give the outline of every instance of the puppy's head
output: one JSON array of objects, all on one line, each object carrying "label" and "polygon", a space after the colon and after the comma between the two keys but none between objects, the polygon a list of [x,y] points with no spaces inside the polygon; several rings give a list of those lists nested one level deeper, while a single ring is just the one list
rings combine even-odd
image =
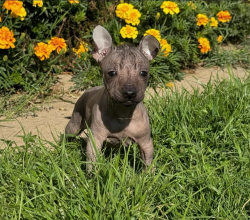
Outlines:
[{"label": "puppy's head", "polygon": [[117,102],[127,106],[135,105],[143,100],[145,92],[149,77],[149,63],[157,54],[160,46],[156,38],[150,35],[145,36],[141,41],[138,47],[131,45],[125,44],[118,47],[112,47],[112,39],[110,35],[106,29],[101,26],[97,26],[93,32],[93,39],[96,47],[92,54],[95,59],[99,62],[102,72],[105,86],[111,98]]}]

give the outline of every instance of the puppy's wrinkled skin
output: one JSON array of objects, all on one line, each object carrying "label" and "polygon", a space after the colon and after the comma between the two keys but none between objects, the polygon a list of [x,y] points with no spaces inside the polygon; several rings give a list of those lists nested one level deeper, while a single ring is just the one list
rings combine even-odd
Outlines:
[{"label": "puppy's wrinkled skin", "polygon": [[[105,140],[109,140],[113,145],[126,140],[126,143],[133,141],[137,142],[140,148],[142,159],[146,165],[151,165],[153,157],[153,145],[150,133],[150,128],[148,114],[142,102],[148,81],[149,75],[149,62],[156,56],[159,49],[159,42],[153,36],[149,35],[143,38],[140,43],[139,47],[135,47],[131,45],[124,45],[117,47],[112,47],[112,39],[107,30],[98,25],[93,32],[93,38],[96,48],[92,56],[99,62],[103,76],[104,86],[99,86],[86,90],[76,103],[71,119],[66,127],[65,134],[79,134],[82,130],[86,129],[86,123],[91,130],[97,149],[95,150],[90,139],[87,143],[87,157],[88,161],[96,161],[96,150],[100,151]],[[88,172],[91,172],[92,167],[90,163],[87,166]]]}]

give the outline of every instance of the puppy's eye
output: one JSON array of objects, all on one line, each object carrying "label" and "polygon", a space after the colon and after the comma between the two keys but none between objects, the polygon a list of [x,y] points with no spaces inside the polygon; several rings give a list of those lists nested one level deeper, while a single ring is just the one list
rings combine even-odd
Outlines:
[{"label": "puppy's eye", "polygon": [[113,77],[117,75],[118,74],[114,71],[110,71],[109,73],[108,71],[108,75],[111,77]]},{"label": "puppy's eye", "polygon": [[146,71],[142,71],[138,74],[141,76],[146,77],[147,76],[147,72]]}]

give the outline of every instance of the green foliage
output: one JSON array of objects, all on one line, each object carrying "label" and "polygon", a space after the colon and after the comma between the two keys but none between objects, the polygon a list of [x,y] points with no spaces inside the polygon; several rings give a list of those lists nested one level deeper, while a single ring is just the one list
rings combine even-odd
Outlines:
[{"label": "green foliage", "polygon": [[[89,2],[83,1],[78,5],[71,4],[67,1],[62,1],[58,0],[52,1],[43,1],[43,7],[34,7],[31,0],[23,0],[23,6],[27,13],[22,22],[19,17],[13,19],[2,6],[5,1],[1,1],[0,5],[1,17],[0,28],[7,27],[14,33],[15,43],[15,48],[5,49],[0,49],[0,103],[1,109],[0,114],[3,114],[3,109],[8,110],[12,107],[12,113],[19,114],[21,108],[25,108],[30,101],[35,98],[43,98],[50,93],[50,88],[53,84],[56,78],[55,76],[64,70],[68,68],[66,64],[70,63],[75,56],[71,51],[73,47],[77,47],[81,38],[86,32],[86,27],[83,32],[83,24],[79,23],[82,22],[87,18],[85,12]],[[46,43],[54,36],[60,37],[65,39],[69,50],[64,54],[51,53],[50,58],[42,61],[34,54],[34,49],[38,42],[42,42]],[[11,94],[18,92],[23,93],[19,99],[11,99]],[[5,114],[10,114],[5,111]]]},{"label": "green foliage", "polygon": [[88,88],[95,86],[102,85],[103,83],[100,71],[100,68],[96,66],[88,66],[90,67],[82,71],[78,74],[74,76],[73,75],[72,81],[76,84],[70,89],[75,90],[85,90]]},{"label": "green foliage", "polygon": [[34,54],[34,48],[38,42],[42,42],[46,43],[51,37],[56,36],[68,39],[68,45],[77,45],[82,32],[82,26],[78,23],[86,20],[85,13],[88,4],[86,1],[76,5],[71,4],[67,1],[62,1],[58,0],[52,1],[43,1],[43,7],[35,7],[31,4],[34,2],[30,0],[23,1],[23,6],[27,13],[27,15],[22,22],[19,18],[12,18],[2,6],[4,1],[0,3],[2,14],[1,13],[2,22],[0,22],[0,27],[7,27],[14,32],[14,36],[16,40],[14,49],[0,49],[0,67],[1,65],[0,76],[1,81],[0,86],[0,91],[7,92],[14,92],[13,87],[17,90],[22,90],[25,92],[29,92],[29,88],[38,80],[42,77],[47,76],[40,86],[41,88],[45,82],[47,84],[46,78],[49,79],[51,75],[55,75],[62,71],[64,65],[65,57],[69,57],[70,53],[59,55],[55,53],[52,53],[49,60],[40,61]]},{"label": "green foliage", "polygon": [[7,73],[6,72],[6,68],[2,67],[0,67],[0,89],[3,90],[3,89],[6,90],[10,89],[13,86],[14,82],[10,79],[10,75]]},{"label": "green foliage", "polygon": [[228,10],[233,16],[232,15],[232,20],[227,24],[219,23],[219,27],[217,31],[217,34],[222,34],[220,35],[224,36],[226,42],[238,43],[241,42],[246,39],[250,32],[250,14],[248,13],[250,5],[249,2],[245,1],[219,1],[216,5],[216,2],[211,2],[208,6],[209,10],[216,13],[217,12],[221,10]]},{"label": "green foliage", "polygon": [[22,137],[25,144],[18,146],[12,140],[1,140],[9,146],[5,148],[0,147],[0,219],[7,219],[153,219],[247,219],[250,215],[249,208],[250,160],[249,142],[250,122],[250,77],[243,80],[231,76],[231,81],[218,81],[216,85],[208,84],[201,93],[196,89],[192,95],[187,90],[180,93],[166,90],[161,97],[157,93],[145,102],[149,113],[155,150],[154,157],[155,173],[143,172],[138,148],[134,146],[117,151],[105,152],[98,156],[98,161],[94,165],[94,170],[91,178],[86,174],[85,149],[81,148],[81,142],[66,142],[64,138],[60,141],[50,142],[30,133],[24,133]]},{"label": "green foliage", "polygon": [[[45,81],[41,82],[41,89],[46,83],[46,77],[54,76],[62,71],[71,71],[75,74],[74,79],[75,84],[74,89],[84,89],[101,83],[101,76],[98,65],[90,56],[91,46],[91,37],[93,28],[98,24],[103,25],[110,33],[113,39],[114,44],[118,45],[126,42],[138,45],[145,32],[150,29],[160,30],[161,38],[166,40],[171,46],[171,52],[166,56],[163,51],[159,54],[155,60],[151,62],[151,71],[150,86],[161,83],[165,83],[173,79],[181,80],[183,75],[181,68],[186,67],[193,66],[198,63],[205,62],[218,64],[212,60],[219,60],[218,56],[223,63],[227,63],[230,59],[226,56],[219,54],[217,38],[219,35],[223,35],[223,43],[241,43],[250,33],[250,13],[250,5],[248,1],[213,1],[209,0],[203,1],[193,1],[196,7],[194,10],[189,4],[190,0],[175,1],[180,9],[180,13],[172,15],[164,13],[160,7],[163,1],[154,0],[136,1],[132,0],[124,1],[131,4],[141,13],[140,24],[136,26],[138,30],[138,35],[135,39],[121,38],[120,29],[127,23],[116,16],[116,6],[122,2],[117,0],[105,1],[82,1],[78,4],[71,4],[67,0],[43,1],[43,7],[34,7],[32,4],[33,0],[24,0],[23,5],[27,13],[22,22],[19,18],[13,18],[7,13],[5,9],[1,7],[1,17],[0,28],[5,26],[14,32],[15,41],[15,48],[11,49],[0,49],[0,90],[2,94],[11,93],[18,91],[29,92],[27,89],[31,88],[34,83],[42,77],[46,76]],[[64,54],[51,53],[50,58],[42,61],[38,59],[34,53],[34,47],[40,42],[48,43],[52,36],[56,36],[66,40],[67,48],[67,52]],[[196,16],[198,13],[205,14],[209,19],[216,16],[221,10],[228,10],[232,16],[232,19],[225,23],[219,22],[218,28],[210,27],[210,25],[200,26],[197,25]],[[80,54],[84,58],[79,59],[72,49],[78,47],[82,41],[88,43],[89,50],[88,55]],[[211,48],[210,52],[202,54],[198,46],[198,40],[201,36],[209,40]],[[158,12],[160,14],[159,18],[155,19]],[[5,2],[1,0],[1,6]],[[222,57],[225,57],[224,62]]]},{"label": "green foliage", "polygon": [[74,68],[72,68],[73,74],[72,81],[74,82],[74,86],[70,89],[75,90],[84,90],[91,87],[101,85],[103,84],[101,73],[99,65],[96,65],[96,61],[94,61],[89,53],[82,53],[80,58],[78,57],[74,60],[75,64],[74,63]]},{"label": "green foliage", "polygon": [[229,64],[235,67],[238,66],[240,66],[244,68],[249,69],[250,53],[249,54],[250,49],[250,45],[240,45],[240,48],[236,48],[231,46],[231,48],[229,47],[231,49],[224,49],[223,47],[221,48],[209,58],[204,59],[204,62],[205,66],[217,66],[224,67],[228,64]]}]

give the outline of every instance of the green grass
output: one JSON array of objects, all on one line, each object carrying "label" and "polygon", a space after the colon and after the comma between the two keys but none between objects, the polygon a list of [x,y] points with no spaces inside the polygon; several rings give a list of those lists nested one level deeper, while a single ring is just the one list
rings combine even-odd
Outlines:
[{"label": "green grass", "polygon": [[51,143],[30,134],[23,135],[25,146],[10,146],[0,151],[0,219],[121,219],[240,219],[247,219],[250,215],[250,203],[246,202],[250,199],[250,77],[242,81],[234,77],[229,81],[216,82],[216,85],[208,84],[200,94],[197,90],[191,94],[186,91],[179,93],[171,93],[168,89],[162,97],[158,96],[153,97],[146,102],[151,121],[151,126],[155,149],[154,163],[156,167],[155,173],[143,172],[140,160],[139,152],[136,146],[114,152],[102,154],[96,164],[91,179],[86,175],[84,150],[79,142],[66,143],[64,139],[56,144]]}]

